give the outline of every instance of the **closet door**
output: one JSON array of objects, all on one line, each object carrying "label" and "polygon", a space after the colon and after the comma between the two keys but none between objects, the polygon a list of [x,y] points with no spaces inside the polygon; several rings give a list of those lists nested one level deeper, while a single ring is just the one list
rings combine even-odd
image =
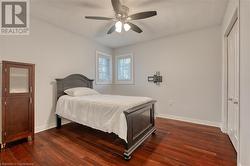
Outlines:
[{"label": "closet door", "polygon": [[239,31],[238,20],[233,27],[231,31],[228,36],[228,134],[234,146],[236,151],[238,152],[239,140],[239,49],[238,45],[239,41]]},{"label": "closet door", "polygon": [[3,97],[4,101],[3,112],[3,142],[7,143],[18,139],[23,138],[30,136],[33,137],[34,127],[33,109],[34,105],[33,94],[34,89],[33,83],[34,85],[34,66],[29,64],[18,63],[12,62],[3,62],[3,79],[4,83],[3,90]]}]

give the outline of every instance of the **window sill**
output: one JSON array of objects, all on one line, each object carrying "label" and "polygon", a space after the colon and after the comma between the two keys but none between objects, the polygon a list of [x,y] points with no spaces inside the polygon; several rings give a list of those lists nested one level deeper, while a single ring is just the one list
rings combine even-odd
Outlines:
[{"label": "window sill", "polygon": [[110,82],[97,82],[94,84],[99,85],[112,85],[114,83]]},{"label": "window sill", "polygon": [[135,85],[134,81],[116,81],[115,84],[118,85]]}]

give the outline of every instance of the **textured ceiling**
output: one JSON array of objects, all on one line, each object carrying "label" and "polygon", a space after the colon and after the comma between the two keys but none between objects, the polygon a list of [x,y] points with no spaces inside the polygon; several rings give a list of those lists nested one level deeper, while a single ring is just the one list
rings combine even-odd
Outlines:
[{"label": "textured ceiling", "polygon": [[110,35],[105,34],[113,23],[112,21],[100,21],[84,19],[84,16],[90,15],[113,17],[114,14],[110,0],[31,0],[31,17],[42,20],[54,25],[94,40],[106,46],[113,48],[129,45],[136,43],[150,40],[166,36],[195,30],[221,24],[227,6],[228,0],[121,0],[121,2],[130,8],[130,14],[143,11],[154,10],[158,12],[157,16],[148,19],[132,21],[143,29],[144,33],[138,34],[132,31],[126,32],[120,34],[116,32]]}]

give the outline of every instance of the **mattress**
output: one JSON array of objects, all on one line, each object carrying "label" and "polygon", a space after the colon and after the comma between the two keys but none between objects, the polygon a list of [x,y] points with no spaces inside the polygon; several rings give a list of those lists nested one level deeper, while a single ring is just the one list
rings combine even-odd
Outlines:
[{"label": "mattress", "polygon": [[57,102],[56,110],[56,114],[62,117],[67,119],[89,127],[110,133],[116,133],[119,137],[127,142],[127,124],[125,115],[124,111],[134,107],[151,101],[153,99],[146,97],[123,96],[113,95],[104,95],[98,94],[100,95],[91,95],[76,97],[65,95],[60,97]]}]

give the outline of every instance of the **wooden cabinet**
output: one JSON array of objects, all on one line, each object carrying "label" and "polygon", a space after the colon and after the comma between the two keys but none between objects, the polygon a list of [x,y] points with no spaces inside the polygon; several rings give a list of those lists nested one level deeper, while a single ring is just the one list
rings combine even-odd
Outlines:
[{"label": "wooden cabinet", "polygon": [[30,137],[34,140],[34,65],[32,64],[3,61],[2,66],[2,143],[0,144],[4,145],[7,143],[20,139]]}]

